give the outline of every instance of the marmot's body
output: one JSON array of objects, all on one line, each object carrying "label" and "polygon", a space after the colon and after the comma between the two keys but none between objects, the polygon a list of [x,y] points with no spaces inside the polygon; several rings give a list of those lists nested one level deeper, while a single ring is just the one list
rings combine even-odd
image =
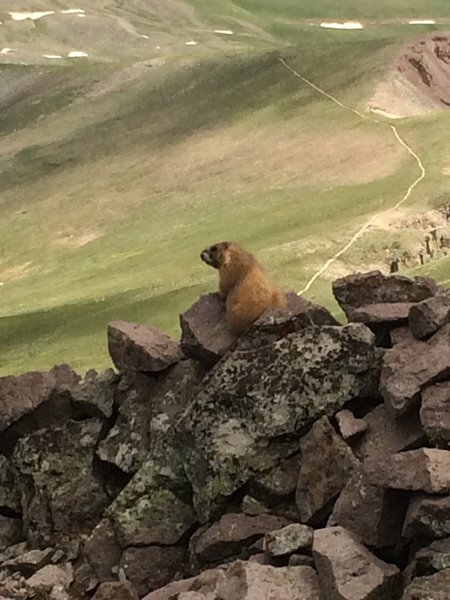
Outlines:
[{"label": "marmot's body", "polygon": [[237,333],[243,333],[267,309],[273,307],[287,307],[286,295],[281,292],[269,279],[258,261],[249,253],[234,243],[222,242],[208,248],[201,253],[202,260],[207,264],[219,270],[219,293],[226,301],[227,322],[231,330]]}]

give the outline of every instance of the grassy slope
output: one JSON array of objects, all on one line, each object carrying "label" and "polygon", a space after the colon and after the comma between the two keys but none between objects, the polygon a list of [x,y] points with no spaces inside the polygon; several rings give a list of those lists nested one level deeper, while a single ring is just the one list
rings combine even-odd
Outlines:
[{"label": "grassy slope", "polygon": [[[104,334],[108,320],[120,318],[151,323],[175,334],[178,316],[200,293],[215,287],[215,275],[197,260],[200,249],[211,242],[232,237],[253,248],[285,287],[300,289],[315,270],[372,213],[395,204],[414,177],[416,166],[394,143],[389,128],[366,123],[330,104],[289,74],[278,61],[277,54],[266,48],[193,58],[188,64],[172,59],[115,93],[69,103],[119,67],[87,65],[69,69],[48,69],[45,89],[21,105],[2,112],[0,124],[7,136],[0,150],[24,148],[3,158],[0,179],[0,280],[6,283],[0,290],[0,374],[45,367],[67,360],[80,369],[108,364]],[[296,47],[283,48],[294,36],[293,28],[286,28],[276,44],[290,64],[351,105],[363,104],[393,47],[398,32],[381,28],[366,34],[302,30]],[[402,122],[400,129],[426,159],[431,175],[414,201],[421,207],[433,201],[444,180],[440,172],[450,152],[440,133],[448,124],[447,113]],[[376,231],[358,244],[346,258],[347,264],[366,264],[380,256]],[[325,277],[311,291],[310,297],[330,304],[329,283]],[[257,28],[269,24],[268,2],[253,3]],[[234,3],[223,3],[223,22],[241,12]],[[292,8],[285,2],[286,15],[303,17]],[[28,72],[36,67],[19,67]]]}]

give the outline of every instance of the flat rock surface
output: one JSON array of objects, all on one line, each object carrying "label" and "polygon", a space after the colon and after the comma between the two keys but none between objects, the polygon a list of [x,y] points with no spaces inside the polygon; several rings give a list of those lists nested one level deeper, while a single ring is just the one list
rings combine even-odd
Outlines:
[{"label": "flat rock surface", "polygon": [[426,299],[410,308],[408,321],[410,330],[417,339],[425,338],[431,335],[450,321],[450,292],[445,292]]}]

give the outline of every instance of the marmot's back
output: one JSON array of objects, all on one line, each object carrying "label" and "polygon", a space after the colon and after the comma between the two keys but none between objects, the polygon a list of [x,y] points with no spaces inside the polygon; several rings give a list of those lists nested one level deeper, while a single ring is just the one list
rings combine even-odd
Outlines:
[{"label": "marmot's back", "polygon": [[287,307],[287,298],[270,280],[257,260],[248,252],[236,244],[227,242],[221,242],[210,247],[202,252],[201,257],[207,264],[219,270],[219,292],[226,300],[228,326],[237,333],[245,331],[267,309],[273,307]]}]

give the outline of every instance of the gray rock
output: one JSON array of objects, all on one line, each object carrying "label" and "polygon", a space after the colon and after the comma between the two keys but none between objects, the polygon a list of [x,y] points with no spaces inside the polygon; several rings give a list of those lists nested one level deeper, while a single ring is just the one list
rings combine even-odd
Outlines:
[{"label": "gray rock", "polygon": [[418,339],[422,339],[430,336],[450,321],[450,292],[444,292],[429,298],[411,307],[409,314],[409,327],[414,336]]},{"label": "gray rock", "polygon": [[296,497],[296,502],[299,512],[300,520],[304,523],[316,523],[323,519],[325,511],[331,510],[331,504],[343,489],[348,480],[359,464],[348,445],[337,435],[325,416],[315,423],[309,433],[300,440],[300,469]]},{"label": "gray rock", "polygon": [[119,379],[118,375],[111,369],[98,374],[94,371],[89,371],[86,375],[84,380],[71,390],[72,394],[72,402],[78,412],[85,416],[97,418],[109,418],[113,415],[114,396]]},{"label": "gray rock", "polygon": [[178,576],[183,574],[187,556],[186,549],[178,547],[169,547],[150,546],[139,548],[129,548],[125,550],[122,556],[120,565],[124,572],[127,578],[132,584],[140,597],[167,584]]},{"label": "gray rock", "polygon": [[155,385],[155,380],[147,375],[138,373],[134,376],[124,377],[118,387],[116,394],[118,409],[118,414],[115,424],[110,430],[106,438],[99,443],[97,454],[101,460],[115,465],[124,472],[130,474],[136,473],[146,460],[150,444],[150,424],[152,405],[152,396]]},{"label": "gray rock", "polygon": [[[334,327],[310,328],[286,337],[261,350],[235,351],[222,360],[206,377],[199,392],[186,415],[183,424],[185,435],[185,469],[193,487],[195,507],[201,520],[207,520],[226,498],[257,474],[268,471],[275,466],[286,451],[291,455],[295,449],[294,440],[303,428],[324,414],[333,414],[352,398],[365,394],[373,386],[377,376],[378,354],[373,344],[373,334],[363,325],[352,324],[342,328]],[[280,446],[280,438],[291,436],[293,444],[283,450]]]},{"label": "gray rock", "polygon": [[400,275],[386,276],[379,271],[371,271],[373,272],[353,274],[335,281],[332,287],[334,296],[348,318],[352,319],[354,310],[367,305],[387,303],[414,303],[419,302],[437,293],[439,289],[437,284],[433,280],[423,277],[416,277],[412,279]]},{"label": "gray rock", "polygon": [[94,451],[102,425],[99,421],[92,420],[81,422],[70,422],[60,428],[48,430],[42,430],[20,440],[16,447],[11,461],[18,472],[18,479],[22,494],[22,502],[25,528],[30,544],[51,544],[67,537],[79,535],[89,532],[100,521],[101,515],[109,501],[100,482],[93,473],[92,460]]},{"label": "gray rock", "polygon": [[184,473],[182,456],[185,451],[178,434],[178,423],[189,405],[204,374],[203,368],[193,360],[184,360],[174,367],[160,378],[152,391],[149,427],[149,445],[147,458],[133,478],[107,510],[107,514],[112,521],[120,542],[123,546],[134,545],[176,544],[196,520],[192,507],[185,501],[179,498],[189,498],[190,489]]},{"label": "gray rock", "polygon": [[415,576],[419,576],[430,575],[438,571],[450,569],[450,537],[432,542],[429,546],[420,549],[416,554],[414,558],[414,569],[413,569]]},{"label": "gray rock", "polygon": [[17,571],[27,577],[28,577],[51,562],[51,559],[54,552],[53,548],[47,548],[42,550],[37,549],[29,550],[26,552],[3,563],[1,567],[6,568],[12,571]]},{"label": "gray rock", "polygon": [[374,556],[354,537],[342,527],[333,527],[316,531],[314,536],[313,553],[324,600],[385,600],[397,597],[399,582],[399,571],[397,567],[385,563]]},{"label": "gray rock", "polygon": [[232,333],[227,326],[225,301],[220,298],[219,293],[211,293],[200,297],[198,301],[179,318],[182,332],[181,341],[181,348],[185,355],[198,360],[208,368],[212,367],[232,346],[236,342],[237,336]]},{"label": "gray rock", "polygon": [[314,530],[308,526],[297,523],[293,523],[279,530],[266,533],[265,538],[265,549],[268,555],[273,557],[278,556],[282,556],[292,554],[300,550],[307,549],[312,546],[313,540]]},{"label": "gray rock", "polygon": [[66,590],[68,589],[73,579],[73,571],[70,563],[63,566],[51,565],[45,566],[27,579],[27,586],[36,593],[50,593],[55,586],[59,586]]},{"label": "gray rock", "polygon": [[108,347],[111,358],[117,369],[121,372],[142,372],[153,373],[162,371],[181,360],[183,356],[179,343],[160,331],[148,325],[119,321],[114,321],[108,324]]},{"label": "gray rock", "polygon": [[79,376],[66,365],[57,365],[49,372],[31,372],[16,376],[0,377],[0,432],[4,432],[8,427],[24,416],[32,412],[40,405],[48,401],[54,396],[65,392],[79,380]]},{"label": "gray rock", "polygon": [[420,420],[429,439],[433,444],[448,446],[450,443],[450,382],[446,382],[429,387],[422,392],[422,402],[420,412]]},{"label": "gray rock", "polygon": [[415,304],[408,302],[397,302],[393,303],[382,303],[365,305],[352,309],[351,314],[351,321],[356,322],[360,322],[368,325],[389,324],[394,327],[398,327],[407,322],[410,310]]},{"label": "gray rock", "polygon": [[277,530],[287,525],[288,521],[282,518],[267,514],[254,516],[254,517],[243,514],[228,513],[222,516],[218,522],[202,530],[201,528],[191,539],[190,550],[200,562],[212,562],[220,560],[239,554],[242,549],[249,546],[270,531]]},{"label": "gray rock", "polygon": [[368,429],[365,434],[352,443],[353,450],[356,456],[362,461],[367,460],[383,462],[386,455],[415,448],[424,445],[425,437],[418,414],[412,411],[395,418],[391,411],[384,405],[379,405],[364,417],[364,421],[367,423]]},{"label": "gray rock", "polygon": [[365,545],[377,548],[393,546],[401,540],[403,522],[407,507],[408,499],[402,491],[386,489],[371,485],[361,470],[357,470],[347,483],[335,504],[328,525],[334,526],[339,525],[358,536]]},{"label": "gray rock", "polygon": [[450,582],[450,569],[446,569],[430,576],[417,578],[412,581],[405,590],[401,600],[448,600],[449,596]]},{"label": "gray rock", "polygon": [[5,517],[0,515],[0,552],[2,552],[10,546],[14,545],[20,542],[24,539],[23,528],[22,520],[20,519]]},{"label": "gray rock", "polygon": [[403,533],[406,538],[413,538],[421,535],[433,538],[444,538],[450,535],[450,496],[428,496],[424,494],[415,494],[411,499],[404,522]]},{"label": "gray rock", "polygon": [[118,542],[112,525],[108,519],[103,519],[93,530],[90,536],[86,539],[83,549],[83,555],[87,560],[96,578],[100,582],[104,582],[113,579],[113,569],[118,566],[121,557],[122,551]]},{"label": "gray rock", "polygon": [[346,409],[338,412],[335,416],[337,421],[340,433],[344,440],[350,440],[362,434],[367,430],[368,426],[365,420],[356,418],[351,411]]},{"label": "gray rock", "polygon": [[447,325],[426,342],[416,340],[408,344],[397,344],[391,349],[386,351],[384,358],[380,381],[380,392],[388,406],[397,414],[401,414],[418,403],[421,391],[426,387],[450,376],[450,325]]},{"label": "gray rock", "polygon": [[382,463],[366,461],[364,465],[364,470],[370,482],[374,485],[396,489],[416,491],[422,491],[430,493],[446,493],[450,488],[450,451],[425,448],[408,451],[386,456]]},{"label": "gray rock", "polygon": [[259,499],[269,505],[273,505],[278,503],[284,498],[291,496],[296,492],[300,467],[300,456],[298,454],[282,460],[273,468],[268,472],[257,475],[249,486],[249,490]]},{"label": "gray rock", "polygon": [[308,567],[291,567],[277,568],[267,565],[261,565],[255,562],[247,562],[237,561],[225,569],[216,569],[203,572],[198,577],[172,583],[165,588],[155,591],[147,596],[142,600],[289,600],[321,600],[317,575],[313,569]]},{"label": "gray rock", "polygon": [[10,463],[6,457],[0,455],[0,506],[8,509],[16,513],[20,513],[21,509],[20,500],[20,494],[16,484],[14,472]]},{"label": "gray rock", "polygon": [[291,567],[299,567],[297,566],[309,567],[315,570],[315,565],[314,560],[311,556],[298,554],[294,554],[289,557],[288,566]]}]

